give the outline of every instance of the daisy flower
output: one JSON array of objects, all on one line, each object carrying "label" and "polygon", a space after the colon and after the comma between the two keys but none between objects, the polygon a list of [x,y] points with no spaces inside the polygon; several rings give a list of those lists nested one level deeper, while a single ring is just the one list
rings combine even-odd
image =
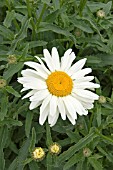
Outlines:
[{"label": "daisy flower", "polygon": [[66,121],[66,116],[72,124],[75,125],[77,117],[77,114],[81,116],[82,115],[87,115],[88,113],[88,109],[89,109],[93,108],[93,104],[95,100],[98,100],[99,96],[91,91],[95,89],[100,87],[100,85],[95,83],[91,82],[94,78],[94,76],[86,76],[87,74],[92,72],[92,68],[82,68],[85,64],[86,60],[86,58],[82,59],[78,61],[74,64],[72,64],[74,60],[76,57],[72,49],[68,49],[64,54],[60,61],[59,55],[57,50],[54,46],[52,49],[51,55],[47,49],[44,49],[44,56],[41,60],[39,57],[35,56],[37,58],[38,62],[34,62],[30,61],[23,63],[26,65],[32,68],[30,69],[26,69],[21,72],[21,73],[23,77],[18,77],[18,82],[22,84],[23,86],[22,92],[23,91],[30,90],[22,99],[29,98],[31,103],[30,104],[29,108],[30,110],[34,109],[40,105],[40,112],[39,121],[40,125],[43,125],[47,118],[48,116],[48,122],[50,126],[54,126],[55,125],[60,114],[62,119]]}]

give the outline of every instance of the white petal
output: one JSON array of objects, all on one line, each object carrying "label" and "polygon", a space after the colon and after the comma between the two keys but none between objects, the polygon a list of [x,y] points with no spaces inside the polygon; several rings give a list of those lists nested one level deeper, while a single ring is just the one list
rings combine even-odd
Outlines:
[{"label": "white petal", "polygon": [[83,107],[87,109],[91,109],[95,106],[91,103],[82,102]]},{"label": "white petal", "polygon": [[27,70],[23,70],[21,73],[23,77],[32,77],[40,79],[44,81],[45,79],[42,77],[40,75],[37,71],[30,69],[25,69]]},{"label": "white petal", "polygon": [[52,95],[51,94],[46,98],[44,99],[42,104],[40,108],[40,114],[42,114],[45,109],[47,106],[47,104],[48,106]]},{"label": "white petal", "polygon": [[58,108],[60,113],[63,120],[66,120],[66,115],[65,106],[63,101],[61,97],[59,97],[58,100]]},{"label": "white petal", "polygon": [[51,73],[46,67],[41,59],[37,56],[34,56],[37,58],[45,72],[49,75]]},{"label": "white petal", "polygon": [[76,111],[71,101],[70,100],[70,96],[65,96],[67,97],[63,97],[62,99],[64,102],[65,106],[68,111],[70,115],[73,119],[77,119]]},{"label": "white petal", "polygon": [[61,70],[63,70],[64,71],[68,64],[68,60],[69,56],[72,51],[72,49],[68,49],[64,54],[64,57],[61,58]]},{"label": "white petal", "polygon": [[24,64],[29,66],[35,69],[35,71],[36,69],[38,73],[36,74],[40,74],[38,75],[46,79],[48,76],[47,72],[45,72],[45,71],[41,65],[37,63],[29,61],[27,62],[24,63]]},{"label": "white petal", "polygon": [[85,58],[83,59],[82,59],[77,62],[71,67],[70,68],[67,73],[71,76],[72,75],[82,69],[85,64],[85,63],[87,59]]},{"label": "white petal", "polygon": [[87,76],[85,77],[80,77],[75,80],[74,79],[75,84],[81,82],[92,81],[94,78],[94,76]]},{"label": "white petal", "polygon": [[99,96],[96,94],[90,91],[86,90],[79,89],[81,90],[77,89],[75,93],[79,96],[82,97],[91,99],[96,100],[98,100]]},{"label": "white petal", "polygon": [[48,90],[46,89],[42,90],[41,90],[37,92],[31,97],[30,96],[30,101],[35,101],[39,100],[40,101],[44,99],[50,94]]},{"label": "white petal", "polygon": [[27,90],[29,90],[29,88],[24,88],[20,91],[23,92]]},{"label": "white petal", "polygon": [[29,97],[33,95],[38,91],[36,90],[31,90],[30,92],[25,95],[22,99],[28,98]]},{"label": "white petal", "polygon": [[41,101],[34,101],[36,102],[31,102],[30,106],[29,107],[30,110],[32,110],[37,107],[41,104]]},{"label": "white petal", "polygon": [[100,87],[100,85],[95,83],[89,82],[80,82],[82,83],[77,83],[74,85],[76,89],[87,89],[85,88],[89,89],[98,88]]},{"label": "white petal", "polygon": [[75,98],[72,96],[70,96],[70,100],[72,104],[76,110],[76,112],[80,115],[87,115],[88,113],[87,109],[86,111],[85,109],[81,103]]},{"label": "white petal", "polygon": [[57,50],[54,46],[52,49],[52,57],[53,61],[55,64],[55,68],[56,70],[60,70],[60,66],[59,55]]},{"label": "white petal", "polygon": [[45,110],[44,108],[43,112],[40,112],[39,120],[39,124],[42,125],[43,125],[46,120],[47,117],[49,112],[49,105],[46,105]]},{"label": "white petal", "polygon": [[38,90],[47,89],[47,87],[46,83],[38,80],[37,82],[31,81],[33,82],[28,82],[23,84],[23,88],[24,87],[31,89],[35,89]]},{"label": "white petal", "polygon": [[77,124],[76,123],[75,119],[73,119],[73,117],[68,113],[67,112],[67,117],[72,124],[73,125]]},{"label": "white petal", "polygon": [[70,68],[72,63],[76,57],[74,52],[72,52],[67,59],[68,59],[68,61],[67,65],[65,69],[65,70],[67,73]]},{"label": "white petal", "polygon": [[50,70],[50,71],[54,72],[55,70],[54,63],[52,58],[48,50],[46,49],[43,50],[44,56],[45,57],[44,60],[45,61],[47,65]]},{"label": "white petal", "polygon": [[56,114],[57,106],[57,100],[58,100],[56,96],[53,95],[50,101],[50,115],[53,116]]},{"label": "white petal", "polygon": [[48,122],[50,125],[50,127],[54,126],[57,121],[58,117],[59,117],[59,113],[57,109],[55,116],[54,114],[54,116],[51,116],[49,113],[48,118]]},{"label": "white petal", "polygon": [[71,77],[72,79],[76,79],[82,77],[83,77],[87,74],[91,73],[92,71],[92,69],[90,68],[86,68],[81,70],[80,70],[74,73]]},{"label": "white petal", "polygon": [[75,92],[71,94],[73,95],[72,96],[78,100],[80,102],[81,102],[94,103],[94,99],[89,99],[85,97],[82,97],[78,96]]}]

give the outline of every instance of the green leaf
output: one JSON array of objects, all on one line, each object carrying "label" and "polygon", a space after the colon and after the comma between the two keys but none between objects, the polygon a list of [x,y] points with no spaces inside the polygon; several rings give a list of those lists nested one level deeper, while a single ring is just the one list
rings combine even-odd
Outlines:
[{"label": "green leaf", "polygon": [[13,32],[9,29],[4,26],[0,25],[0,35],[1,35],[6,39],[13,40],[14,36]]},{"label": "green leaf", "polygon": [[5,19],[3,23],[5,27],[6,26],[8,29],[11,25],[12,21],[15,17],[15,11],[13,10],[11,11],[7,11],[7,14]]},{"label": "green leaf", "polygon": [[97,121],[98,126],[102,125],[101,124],[101,114],[102,114],[101,110],[101,106],[99,105],[97,105],[96,109]]},{"label": "green leaf", "polygon": [[32,137],[30,143],[29,152],[32,152],[35,147],[36,141],[36,134],[34,126],[32,129]]},{"label": "green leaf", "polygon": [[26,36],[27,38],[27,30],[30,22],[30,18],[29,21],[27,17],[26,17],[24,18],[23,19],[22,26],[19,32],[15,37],[15,38],[12,43],[11,48],[11,49],[8,54],[9,54],[9,55],[13,53],[18,44],[18,42],[22,41]]},{"label": "green leaf", "polygon": [[0,170],[5,170],[5,162],[3,149],[0,147]]},{"label": "green leaf", "polygon": [[103,170],[102,165],[95,157],[89,157],[88,160],[89,162],[95,170]]},{"label": "green leaf", "polygon": [[87,0],[80,0],[79,10],[80,16],[82,16],[82,12],[87,2]]},{"label": "green leaf", "polygon": [[97,135],[96,136],[95,132],[93,132],[89,134],[83,138],[79,140],[79,142],[72,146],[66,151],[63,152],[65,153],[63,153],[59,156],[58,161],[59,164],[66,160],[68,160],[71,156],[75,154],[75,152],[79,151],[81,149],[91,142]]},{"label": "green leaf", "polygon": [[0,126],[6,125],[13,126],[22,126],[23,125],[21,121],[16,120],[9,118],[6,119],[2,121],[0,121]]},{"label": "green leaf", "polygon": [[52,31],[53,32],[58,33],[56,34],[61,34],[69,38],[76,44],[76,40],[74,36],[73,37],[73,33],[72,35],[68,30],[64,29],[61,28],[54,24],[50,24],[49,22],[49,24],[45,22],[41,22],[39,27],[38,32]]},{"label": "green leaf", "polygon": [[8,169],[9,170],[16,170],[17,164],[17,160],[18,162],[17,158],[15,158],[10,165]]},{"label": "green leaf", "polygon": [[46,144],[48,147],[54,142],[52,140],[50,127],[48,123],[46,123]]},{"label": "green leaf", "polygon": [[1,107],[0,116],[0,120],[4,120],[4,117],[6,117],[8,109],[8,97],[5,93],[3,97],[2,96]]},{"label": "green leaf", "polygon": [[8,93],[12,94],[16,97],[21,97],[21,96],[17,91],[13,89],[14,88],[10,86],[6,86],[5,88]]},{"label": "green leaf", "polygon": [[7,143],[8,137],[8,130],[7,126],[4,126],[0,128],[0,139],[1,137],[0,143],[0,147],[3,148],[4,148]]},{"label": "green leaf", "polygon": [[107,16],[110,11],[112,6],[112,1],[110,1],[106,4],[105,5],[103,8],[104,11]]},{"label": "green leaf", "polygon": [[24,62],[19,62],[19,63],[12,65],[10,65],[8,69],[7,68],[7,72],[6,70],[3,75],[4,79],[8,80],[10,78],[16,73],[20,71],[22,68],[24,64],[22,63]]},{"label": "green leaf", "polygon": [[53,169],[52,164],[52,156],[49,152],[47,155],[47,170],[52,170]]},{"label": "green leaf", "polygon": [[25,132],[27,137],[29,137],[31,128],[32,121],[33,117],[33,113],[31,112],[27,112],[25,124]]},{"label": "green leaf", "polygon": [[80,20],[74,19],[73,21],[73,17],[76,17],[74,16],[70,18],[70,22],[73,23],[74,26],[85,32],[89,33],[93,33],[94,32],[92,28],[91,28],[89,24],[85,24],[87,23],[82,20]]},{"label": "green leaf", "polygon": [[83,155],[83,154],[84,153],[80,152],[76,154],[69,159],[68,162],[65,163],[63,170],[67,170],[77,163],[82,159]]},{"label": "green leaf", "polygon": [[19,151],[18,158],[17,166],[17,170],[23,170],[24,166],[24,162],[26,159],[28,154],[28,150],[30,143],[30,139],[27,139],[23,144]]},{"label": "green leaf", "polygon": [[30,170],[39,170],[39,167],[38,162],[36,162],[32,161],[29,165]]}]

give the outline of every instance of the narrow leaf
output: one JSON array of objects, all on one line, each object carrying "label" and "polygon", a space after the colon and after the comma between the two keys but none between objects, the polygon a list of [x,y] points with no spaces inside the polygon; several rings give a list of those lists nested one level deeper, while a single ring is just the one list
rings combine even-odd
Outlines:
[{"label": "narrow leaf", "polygon": [[27,112],[25,124],[25,132],[27,137],[29,137],[30,132],[31,128],[32,121],[33,117],[33,113],[31,112]]}]

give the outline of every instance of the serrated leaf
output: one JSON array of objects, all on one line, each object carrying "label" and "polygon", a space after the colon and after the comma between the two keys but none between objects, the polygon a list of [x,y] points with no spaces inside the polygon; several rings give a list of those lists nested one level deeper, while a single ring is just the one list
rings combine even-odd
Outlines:
[{"label": "serrated leaf", "polygon": [[22,63],[24,62],[20,62],[18,63],[13,65],[9,65],[11,66],[6,70],[8,71],[5,71],[3,75],[4,79],[8,80],[10,78],[16,73],[20,70],[21,70],[24,64]]},{"label": "serrated leaf", "polygon": [[13,89],[14,88],[10,86],[6,86],[5,88],[8,93],[12,94],[16,97],[21,97],[21,96],[17,91]]},{"label": "serrated leaf", "polygon": [[95,170],[103,170],[102,165],[95,157],[89,157],[88,160],[89,162]]},{"label": "serrated leaf", "polygon": [[7,14],[5,19],[3,23],[5,27],[6,26],[8,29],[11,25],[12,21],[15,17],[15,11],[13,10],[11,11],[7,11]]},{"label": "serrated leaf", "polygon": [[27,137],[29,137],[31,128],[32,121],[33,117],[33,113],[31,112],[27,112],[25,124],[25,132]]}]

